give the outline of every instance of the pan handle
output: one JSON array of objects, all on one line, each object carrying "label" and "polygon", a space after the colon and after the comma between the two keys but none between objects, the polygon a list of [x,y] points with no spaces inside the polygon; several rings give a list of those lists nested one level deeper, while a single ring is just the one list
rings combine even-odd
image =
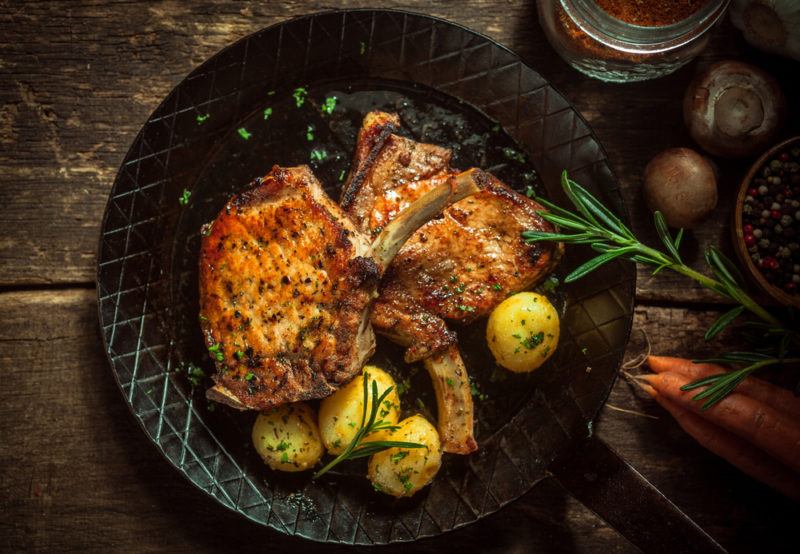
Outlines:
[{"label": "pan handle", "polygon": [[549,470],[570,493],[643,551],[655,553],[660,552],[727,552],[718,543],[637,471],[600,439],[592,437],[561,455],[550,465]]}]

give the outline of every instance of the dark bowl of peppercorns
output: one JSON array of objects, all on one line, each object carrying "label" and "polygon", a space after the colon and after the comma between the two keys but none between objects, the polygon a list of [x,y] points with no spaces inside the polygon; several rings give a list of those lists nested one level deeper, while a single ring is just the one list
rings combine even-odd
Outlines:
[{"label": "dark bowl of peppercorns", "polygon": [[733,234],[737,253],[747,273],[767,295],[782,304],[800,307],[800,136],[784,141],[770,149],[752,166],[743,180],[737,199],[734,213]]}]

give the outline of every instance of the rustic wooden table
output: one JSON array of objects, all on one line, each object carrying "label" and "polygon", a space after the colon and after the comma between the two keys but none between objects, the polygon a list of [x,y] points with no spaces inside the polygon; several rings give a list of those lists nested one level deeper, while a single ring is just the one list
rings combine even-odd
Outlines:
[{"label": "rustic wooden table", "polygon": [[[213,504],[168,466],[134,423],[112,379],[99,338],[94,285],[95,257],[101,216],[116,170],[135,134],[158,102],[195,66],[230,42],[275,22],[323,8],[369,5],[363,1],[193,2],[97,2],[0,0],[0,363],[0,548],[11,550],[185,551],[322,549],[318,545],[288,538],[255,526]],[[613,85],[590,80],[566,66],[543,38],[533,1],[426,2],[409,0],[385,2],[393,7],[426,12],[464,24],[509,46],[559,88],[585,116],[604,145],[621,183],[637,234],[655,239],[638,188],[646,160],[665,147],[692,144],[680,121],[682,92],[697,69],[721,58],[736,57],[763,66],[778,77],[790,99],[800,98],[797,63],[764,57],[748,46],[727,21],[715,32],[709,48],[698,60],[669,77],[641,84]],[[796,527],[800,509],[696,445],[662,410],[619,381],[596,424],[597,433],[730,551],[798,551]],[[551,480],[546,480],[525,496],[492,517],[446,536],[414,544],[421,551],[479,550],[496,552],[563,551],[630,551],[636,548]],[[711,295],[680,278],[640,271],[631,357],[642,349],[641,332],[647,332],[656,353],[706,355],[716,346],[703,344],[702,331],[723,309]],[[707,225],[690,236],[686,249],[695,266],[702,267],[702,248],[715,243],[729,249],[729,217],[734,189],[748,162],[723,162],[720,204]],[[786,133],[800,129],[798,109],[793,105]],[[655,415],[658,419],[622,412],[619,408]],[[721,340],[734,345],[735,336],[728,333]]]}]

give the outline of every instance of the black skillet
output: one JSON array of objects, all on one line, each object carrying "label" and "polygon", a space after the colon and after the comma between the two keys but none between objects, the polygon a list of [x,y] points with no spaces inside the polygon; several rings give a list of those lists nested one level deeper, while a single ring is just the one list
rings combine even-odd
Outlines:
[{"label": "black skillet", "polygon": [[[521,192],[535,191],[565,205],[557,180],[563,169],[625,218],[625,209],[603,150],[583,119],[553,87],[506,48],[465,28],[435,18],[395,11],[347,10],[305,16],[267,28],[229,46],[192,72],[156,109],[135,140],[116,178],[103,220],[97,276],[101,328],[111,367],[133,414],[159,451],[191,482],[226,507],[282,533],[331,543],[380,544],[417,540],[467,525],[503,507],[550,474],[634,543],[647,550],[719,549],[715,542],[599,440],[592,438],[592,423],[615,381],[631,328],[636,274],[629,263],[610,263],[587,279],[546,291],[562,309],[562,336],[556,355],[539,372],[516,376],[496,367],[484,344],[485,321],[458,330],[464,358],[481,394],[476,400],[476,433],[481,449],[470,457],[448,456],[434,484],[410,500],[395,501],[373,491],[364,477],[365,467],[354,462],[313,482],[308,475],[277,474],[267,469],[248,445],[253,417],[207,403],[202,386],[192,387],[186,368],[197,367],[212,372],[197,323],[197,257],[200,225],[212,219],[227,198],[273,166],[309,163],[335,199],[350,159],[361,118],[371,108],[398,112],[410,137],[453,148],[455,167],[483,166]],[[403,401],[405,410],[429,413],[435,404],[425,372],[403,364],[399,349],[381,339],[373,361],[412,384]],[[562,275],[585,260],[586,252],[570,247],[559,270]],[[322,115],[325,98],[337,97],[334,113]]]}]

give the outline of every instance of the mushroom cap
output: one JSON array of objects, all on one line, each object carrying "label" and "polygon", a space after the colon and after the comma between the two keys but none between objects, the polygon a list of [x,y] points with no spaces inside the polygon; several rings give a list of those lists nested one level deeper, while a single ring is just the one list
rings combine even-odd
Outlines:
[{"label": "mushroom cap", "polygon": [[683,104],[684,120],[691,136],[703,149],[711,154],[723,157],[743,157],[761,151],[771,143],[784,120],[786,112],[786,99],[776,80],[759,68],[739,61],[722,61],[711,65],[695,77],[687,89]]},{"label": "mushroom cap", "polygon": [[691,229],[697,227],[716,207],[718,198],[716,171],[711,162],[703,156],[688,148],[670,148],[656,155],[645,167],[643,191],[645,201],[651,212],[660,211],[669,227]]}]

